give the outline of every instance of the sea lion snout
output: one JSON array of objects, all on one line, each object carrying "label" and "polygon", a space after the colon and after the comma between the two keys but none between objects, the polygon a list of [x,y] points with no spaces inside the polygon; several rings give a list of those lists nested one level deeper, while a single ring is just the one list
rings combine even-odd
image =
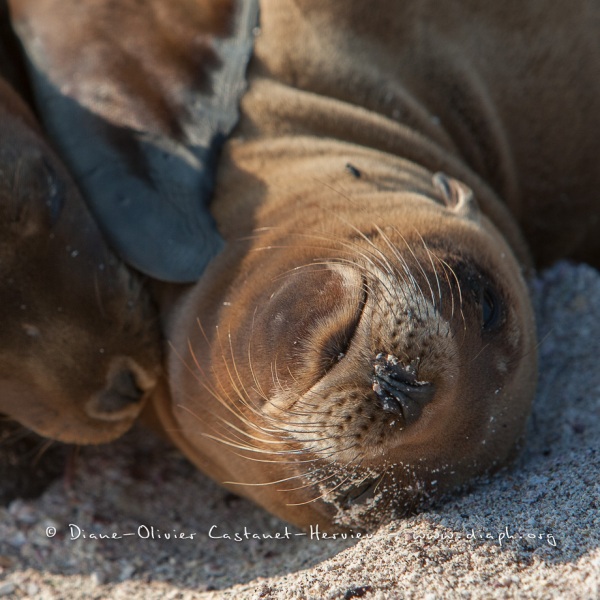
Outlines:
[{"label": "sea lion snout", "polygon": [[[303,526],[319,519],[342,526],[362,526],[405,512],[416,503],[435,497],[503,464],[522,432],[534,384],[527,375],[535,364],[533,321],[526,300],[526,289],[509,249],[484,217],[478,226],[470,219],[447,218],[448,208],[415,195],[403,198],[403,206],[392,216],[403,228],[355,216],[348,232],[341,224],[335,235],[315,233],[307,247],[306,234],[281,241],[272,229],[255,242],[260,249],[269,248],[269,262],[251,253],[218,310],[218,328],[195,328],[182,318],[173,341],[176,347],[193,349],[193,362],[204,385],[209,380],[215,403],[198,394],[198,378],[181,377],[191,369],[177,357],[168,364],[171,377],[181,384],[173,428],[182,427],[184,443],[193,439],[195,457],[203,451],[212,459],[209,473],[251,497],[260,485],[260,501],[271,510]],[[223,417],[220,426],[206,431],[202,445],[197,434],[219,409]],[[226,460],[207,441],[233,448],[240,460]],[[196,295],[190,318],[207,311]],[[448,244],[439,229],[453,233],[454,244]],[[273,491],[282,481],[291,481],[283,493]],[[195,293],[211,294],[198,288]]]}]

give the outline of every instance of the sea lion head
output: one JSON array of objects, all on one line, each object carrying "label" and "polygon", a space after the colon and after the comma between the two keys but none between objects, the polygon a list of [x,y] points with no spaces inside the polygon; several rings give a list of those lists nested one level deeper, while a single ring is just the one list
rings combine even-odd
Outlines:
[{"label": "sea lion head", "polygon": [[71,443],[96,443],[108,441],[123,433],[132,423],[157,379],[159,362],[159,339],[154,311],[138,277],[124,266],[108,248],[69,175],[45,141],[31,113],[9,86],[0,81],[0,120],[2,127],[0,146],[0,303],[2,314],[0,333],[0,412],[43,436]]},{"label": "sea lion head", "polygon": [[290,200],[256,218],[259,224],[240,263],[216,260],[202,282],[182,301],[171,329],[174,352],[169,363],[178,445],[209,474],[302,528],[317,522],[327,527],[365,527],[402,513],[427,497],[435,497],[507,462],[521,436],[534,392],[536,363],[533,316],[521,267],[503,235],[479,209],[471,191],[461,183],[439,173],[422,191],[366,193],[351,203],[324,187],[313,191],[312,208],[292,211]]}]

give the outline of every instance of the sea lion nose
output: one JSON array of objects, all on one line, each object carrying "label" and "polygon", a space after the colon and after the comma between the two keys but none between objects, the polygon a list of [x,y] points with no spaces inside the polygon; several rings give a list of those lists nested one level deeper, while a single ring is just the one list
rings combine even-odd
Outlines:
[{"label": "sea lion nose", "polygon": [[395,356],[380,353],[374,359],[373,389],[383,410],[401,418],[405,426],[409,425],[417,421],[422,412],[422,408],[432,399],[435,393],[435,386],[429,382],[417,381],[415,367],[402,365]]},{"label": "sea lion nose", "polygon": [[110,378],[107,387],[93,398],[87,405],[87,411],[89,415],[98,419],[110,421],[122,419],[128,417],[134,417],[139,413],[141,401],[144,395],[144,391],[138,387],[135,374],[130,370],[125,368],[114,373]]}]

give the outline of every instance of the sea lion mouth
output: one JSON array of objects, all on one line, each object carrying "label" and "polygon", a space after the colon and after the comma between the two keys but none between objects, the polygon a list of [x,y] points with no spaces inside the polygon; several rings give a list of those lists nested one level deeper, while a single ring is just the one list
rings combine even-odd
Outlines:
[{"label": "sea lion mouth", "polygon": [[382,480],[381,475],[355,484],[343,490],[337,498],[337,502],[343,510],[348,510],[357,505],[365,505],[376,498],[378,490]]}]

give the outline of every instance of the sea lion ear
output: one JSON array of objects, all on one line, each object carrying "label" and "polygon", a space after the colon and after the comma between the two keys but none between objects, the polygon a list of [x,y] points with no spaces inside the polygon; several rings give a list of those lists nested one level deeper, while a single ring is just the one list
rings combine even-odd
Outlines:
[{"label": "sea lion ear", "polygon": [[469,187],[462,182],[448,176],[441,172],[437,172],[433,177],[434,186],[440,191],[443,199],[447,207],[458,215],[465,218],[475,221],[479,221],[480,212],[479,207],[472,191]]},{"label": "sea lion ear", "polygon": [[[97,223],[116,253],[128,264],[156,279],[181,283],[197,281],[208,263],[224,246],[208,207],[212,197],[219,153],[239,116],[238,104],[245,87],[245,71],[253,48],[253,31],[257,23],[258,0],[216,0],[212,2],[152,2],[141,12],[135,0],[99,0],[82,9],[80,0],[11,0],[12,20],[26,56],[37,108],[45,127],[76,180]],[[69,35],[65,35],[64,23],[69,23]]]}]

